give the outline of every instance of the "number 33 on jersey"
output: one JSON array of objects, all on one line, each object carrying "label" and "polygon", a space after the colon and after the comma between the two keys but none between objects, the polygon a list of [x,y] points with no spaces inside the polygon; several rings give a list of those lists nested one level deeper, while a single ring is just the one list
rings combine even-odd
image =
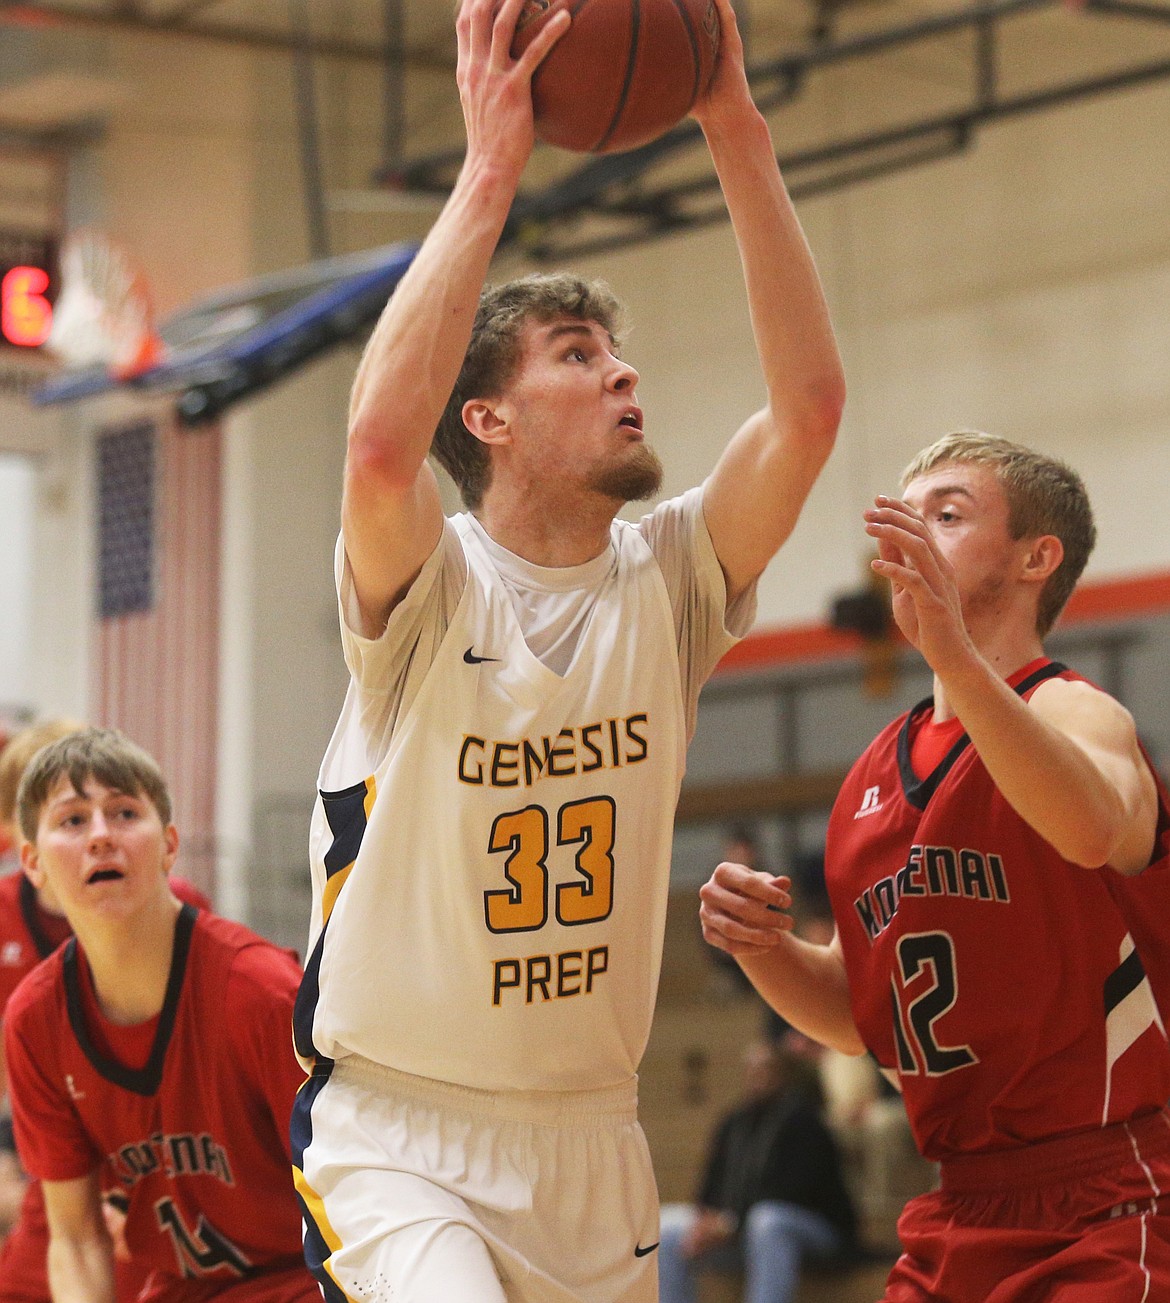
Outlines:
[{"label": "number 33 on jersey", "polygon": [[461,527],[469,580],[417,695],[396,722],[387,752],[370,776],[342,787],[345,765],[326,756],[314,826],[315,936],[298,1007],[297,1046],[304,1061],[354,1053],[408,1073],[489,1089],[579,1089],[629,1080],[644,1049],[657,985],[675,807],[683,771],[686,727],[674,612],[655,556],[634,528],[616,529],[614,572],[599,591],[568,669],[557,675],[529,650],[499,576],[471,528]]}]

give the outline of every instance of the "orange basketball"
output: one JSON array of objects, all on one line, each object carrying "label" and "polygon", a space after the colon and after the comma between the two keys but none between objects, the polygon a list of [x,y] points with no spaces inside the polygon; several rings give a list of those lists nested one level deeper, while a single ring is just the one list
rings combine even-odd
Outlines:
[{"label": "orange basketball", "polygon": [[679,122],[710,83],[718,55],[720,28],[715,0],[527,0],[518,21],[513,53],[520,54],[551,15],[566,7],[574,17],[571,25],[537,70],[532,83],[536,130],[541,139],[573,151],[603,153],[628,150],[651,141]]}]

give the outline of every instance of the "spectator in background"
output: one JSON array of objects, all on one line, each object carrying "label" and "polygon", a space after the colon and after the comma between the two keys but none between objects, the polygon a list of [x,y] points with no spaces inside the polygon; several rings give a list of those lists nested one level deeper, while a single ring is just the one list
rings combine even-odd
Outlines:
[{"label": "spectator in background", "polygon": [[[13,734],[0,752],[0,840],[13,848],[12,871],[0,877],[0,1027],[9,999],[22,979],[73,934],[49,883],[34,886],[19,867],[21,834],[16,815],[17,790],[25,770],[40,749],[84,727],[70,718],[51,718],[33,724]],[[0,1298],[0,1303],[50,1303],[46,1261],[49,1238],[40,1185],[27,1180],[17,1157],[10,1121],[3,1044],[0,1039]],[[123,1300],[136,1298],[142,1283],[142,1273],[123,1260],[118,1267],[118,1297]],[[169,883],[176,896],[200,908],[211,908],[204,893],[174,874]],[[119,1213],[111,1206],[111,1230],[117,1226]]]},{"label": "spectator in background", "polygon": [[694,1303],[697,1272],[744,1270],[746,1303],[785,1303],[794,1298],[805,1259],[824,1262],[847,1258],[856,1246],[856,1216],[843,1175],[838,1147],[822,1116],[822,1104],[815,1066],[783,1045],[761,1040],[750,1045],[745,1055],[745,1098],[721,1120],[713,1136],[695,1205],[668,1204],[662,1208],[659,1259],[660,1303]]},{"label": "spectator in background", "polygon": [[822,847],[815,850],[802,850],[793,855],[790,873],[796,891],[794,898],[800,903],[800,908],[810,915],[823,915],[831,917],[831,910],[825,879],[824,851]]}]

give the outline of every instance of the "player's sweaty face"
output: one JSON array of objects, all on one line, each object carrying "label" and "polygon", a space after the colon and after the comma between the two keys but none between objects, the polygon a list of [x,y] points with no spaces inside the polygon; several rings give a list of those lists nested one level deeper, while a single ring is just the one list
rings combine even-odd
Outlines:
[{"label": "player's sweaty face", "polygon": [[970,616],[998,606],[1004,587],[1009,583],[1020,544],[1010,536],[1008,499],[993,467],[980,464],[952,462],[940,464],[908,483],[902,499],[920,513],[938,549],[952,567],[965,614]]},{"label": "player's sweaty face", "polygon": [[71,905],[93,904],[141,885],[152,885],[172,863],[178,840],[172,825],[164,826],[156,808],[144,794],[121,792],[90,777],[78,792],[65,774],[54,785],[39,814],[35,845],[29,848],[26,867],[32,866],[34,884],[41,873],[69,913]]},{"label": "player's sweaty face", "polygon": [[515,425],[516,448],[528,470],[548,483],[567,476],[597,488],[628,466],[657,465],[657,459],[643,443],[643,415],[636,401],[637,371],[616,354],[614,340],[600,324],[563,316],[550,322],[530,322],[523,330],[520,361],[507,387],[506,408]]}]

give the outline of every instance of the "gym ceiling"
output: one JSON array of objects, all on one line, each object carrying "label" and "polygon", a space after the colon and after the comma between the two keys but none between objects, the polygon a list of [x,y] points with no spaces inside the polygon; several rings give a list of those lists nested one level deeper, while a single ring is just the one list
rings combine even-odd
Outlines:
[{"label": "gym ceiling", "polygon": [[[1088,97],[1115,93],[1170,77],[1170,0],[738,0],[754,94],[766,113],[794,197],[819,194],[976,148],[980,133],[1011,117],[1052,111]],[[316,72],[337,60],[375,68],[382,78],[383,163],[369,179],[370,191],[421,203],[440,202],[461,157],[462,131],[455,94],[429,96],[425,127],[412,120],[411,80],[452,77],[455,57],[452,0],[38,0],[20,4],[0,2],[0,42],[6,25],[45,25],[104,33],[148,33],[166,41],[223,43],[286,55],[294,65],[304,151],[315,149],[313,82]],[[519,196],[507,237],[535,262],[636,244],[668,232],[722,221],[725,215],[717,185],[693,125],[684,124],[658,142],[632,153],[591,158],[542,149],[531,172],[536,181]],[[0,134],[6,128],[4,91],[0,86]]]}]

